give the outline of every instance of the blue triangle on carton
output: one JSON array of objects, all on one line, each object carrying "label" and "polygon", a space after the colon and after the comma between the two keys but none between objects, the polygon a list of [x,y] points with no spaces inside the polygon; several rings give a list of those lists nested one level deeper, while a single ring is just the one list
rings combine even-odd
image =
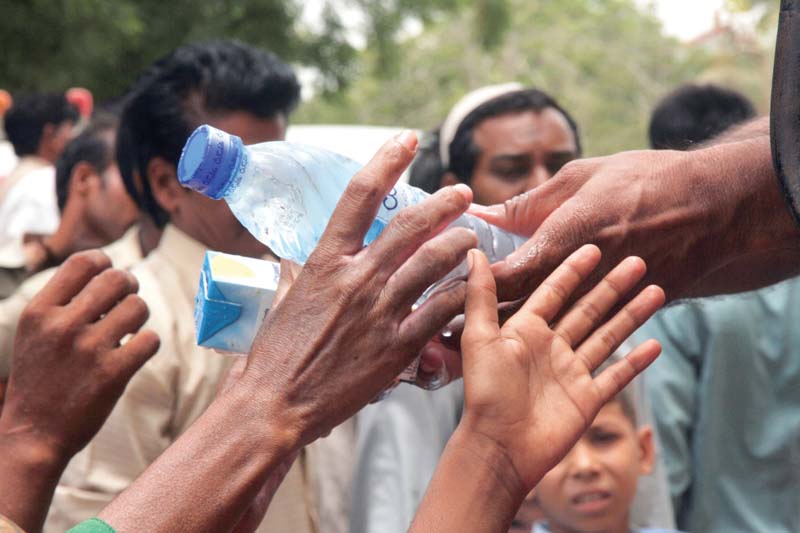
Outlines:
[{"label": "blue triangle on carton", "polygon": [[200,281],[195,304],[195,322],[197,333],[197,343],[201,344],[214,335],[237,320],[241,314],[241,305],[227,301],[224,295],[212,280],[208,279],[210,268],[207,255],[201,272]]}]

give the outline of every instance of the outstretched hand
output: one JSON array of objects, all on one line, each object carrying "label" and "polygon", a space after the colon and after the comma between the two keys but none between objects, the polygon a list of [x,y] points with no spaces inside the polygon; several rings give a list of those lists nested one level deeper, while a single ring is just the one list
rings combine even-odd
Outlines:
[{"label": "outstretched hand", "polygon": [[467,287],[466,321],[462,342],[465,400],[462,428],[475,438],[488,439],[509,459],[518,477],[519,488],[526,494],[550,468],[566,454],[603,406],[655,359],[660,351],[659,343],[652,340],[639,345],[622,360],[593,377],[593,372],[642,324],[664,303],[664,292],[657,286],[646,287],[609,320],[604,317],[645,275],[645,265],[641,259],[633,257],[624,260],[556,322],[552,323],[578,286],[589,276],[600,261],[600,250],[588,244],[575,252],[545,280],[516,313],[501,328],[498,322],[496,287],[486,256],[476,251],[470,251],[471,270]]},{"label": "outstretched hand", "polygon": [[[603,251],[603,260],[591,279],[596,281],[627,256],[636,255],[648,263],[647,282],[663,286],[670,300],[749,290],[768,285],[797,274],[800,255],[800,234],[784,203],[773,169],[768,134],[754,134],[752,138],[716,144],[690,153],[666,150],[622,152],[611,156],[571,161],[544,184],[499,206],[472,206],[471,213],[507,230],[530,237],[527,243],[492,267],[501,302],[527,297],[562,260],[584,243],[596,243]],[[576,296],[584,293],[585,287],[577,289]]]},{"label": "outstretched hand", "polygon": [[154,332],[141,329],[150,314],[145,303],[137,294],[138,282],[129,272],[111,268],[111,261],[99,249],[76,253],[65,261],[49,282],[33,299],[22,313],[15,337],[11,371],[0,418],[0,511],[28,531],[40,531],[57,482],[71,457],[85,446],[102,426],[132,377],[158,349],[159,339]]}]

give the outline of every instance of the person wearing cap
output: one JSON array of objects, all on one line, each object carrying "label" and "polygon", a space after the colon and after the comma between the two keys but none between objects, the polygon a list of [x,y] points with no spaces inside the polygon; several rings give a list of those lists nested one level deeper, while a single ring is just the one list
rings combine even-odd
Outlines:
[{"label": "person wearing cap", "polygon": [[[544,92],[514,82],[481,87],[467,94],[455,104],[436,134],[430,135],[422,144],[410,172],[410,183],[432,193],[444,186],[465,182],[473,189],[474,203],[488,205],[508,199],[544,183],[563,165],[581,155],[580,135],[574,119],[557,102]],[[350,529],[355,533],[405,531],[411,522],[446,443],[458,423],[463,403],[463,383],[459,380],[438,391],[433,392],[401,385],[385,400],[366,408],[357,418],[358,442]]]},{"label": "person wearing cap", "polygon": [[[206,249],[255,257],[269,256],[269,252],[240,225],[223,201],[215,201],[182,187],[176,173],[182,148],[193,130],[204,122],[240,137],[247,144],[283,138],[288,116],[299,100],[299,85],[291,68],[269,52],[230,40],[182,46],[148,67],[128,93],[121,115],[115,157],[126,189],[140,208],[161,231],[157,247],[130,269],[139,282],[139,294],[151,311],[146,327],[156,332],[162,341],[158,352],[131,380],[113,412],[95,438],[69,463],[57,487],[44,531],[63,531],[93,516],[138,477],[210,404],[232,359],[196,345],[193,316],[194,300]],[[291,467],[259,531],[313,532],[316,518],[305,475],[306,462],[302,456]]]}]

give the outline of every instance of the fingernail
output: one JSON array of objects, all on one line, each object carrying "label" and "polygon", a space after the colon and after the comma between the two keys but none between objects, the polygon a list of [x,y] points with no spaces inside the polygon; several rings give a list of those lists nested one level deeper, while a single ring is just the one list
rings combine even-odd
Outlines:
[{"label": "fingernail", "polygon": [[475,251],[476,250],[473,249],[469,250],[467,255],[468,271],[471,275],[473,269],[474,261],[474,255]]},{"label": "fingernail", "polygon": [[453,186],[453,189],[458,192],[463,196],[469,201],[472,202],[472,192],[469,186],[465,184],[460,183]]},{"label": "fingernail", "polygon": [[411,153],[416,153],[418,145],[418,139],[416,133],[412,130],[403,130],[396,138],[397,141],[408,149]]}]

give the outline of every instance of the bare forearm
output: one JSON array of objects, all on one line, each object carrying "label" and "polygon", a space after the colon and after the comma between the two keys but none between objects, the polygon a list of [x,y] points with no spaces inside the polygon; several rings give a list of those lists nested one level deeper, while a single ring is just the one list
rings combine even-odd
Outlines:
[{"label": "bare forearm", "polygon": [[413,533],[430,531],[445,532],[507,532],[527,492],[520,484],[508,458],[497,454],[489,445],[485,445],[478,438],[459,428],[450,439],[410,529]]},{"label": "bare forearm", "polygon": [[187,432],[183,435],[125,491],[100,513],[99,517],[121,533],[137,531],[161,532],[174,531],[224,531],[236,524],[270,475],[294,450],[294,436],[282,429],[279,421],[264,422],[263,405],[258,405],[254,395],[248,396],[234,390],[217,399]]},{"label": "bare forearm", "polygon": [[0,514],[5,516],[30,533],[41,531],[45,519],[58,481],[66,465],[66,461],[46,450],[37,442],[19,434],[0,432]]},{"label": "bare forearm", "polygon": [[[777,282],[800,273],[800,235],[781,194],[779,184],[772,166],[769,137],[764,135],[741,141],[720,144],[695,153],[703,156],[703,165],[717,176],[709,185],[705,201],[731,204],[729,208],[712,222],[720,231],[710,233],[708,241],[715,240],[706,250],[698,249],[697,254],[719,253],[716,267],[705,276],[697,280],[691,296],[701,296],[749,290]],[[733,196],[736,201],[726,202],[725,196]]]},{"label": "bare forearm", "polygon": [[770,133],[770,122],[768,116],[763,116],[752,120],[740,125],[734,126],[721,134],[706,142],[697,145],[694,149],[700,149],[722,144],[754,139],[761,137],[769,137]]}]

